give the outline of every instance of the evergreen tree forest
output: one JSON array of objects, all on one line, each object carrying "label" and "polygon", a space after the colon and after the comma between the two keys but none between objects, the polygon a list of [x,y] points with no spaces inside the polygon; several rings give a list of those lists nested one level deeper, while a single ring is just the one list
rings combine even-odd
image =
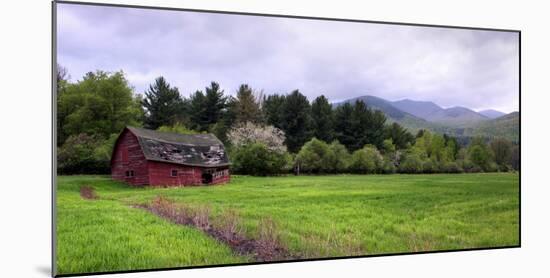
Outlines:
[{"label": "evergreen tree forest", "polygon": [[244,83],[230,93],[214,80],[202,89],[185,88],[190,94],[186,95],[162,76],[152,80],[148,90],[136,93],[123,72],[91,71],[77,81],[69,82],[67,70],[58,65],[56,98],[57,104],[57,169],[59,174],[108,174],[112,149],[116,139],[125,126],[133,126],[164,131],[190,134],[201,133],[213,133],[224,143],[229,155],[234,173],[257,175],[355,173],[360,174],[492,172],[519,170],[519,146],[502,138],[474,138],[466,145],[461,145],[456,138],[422,129],[415,135],[395,122],[391,123],[381,111],[369,109],[369,104],[361,101],[334,106],[322,95],[310,100],[297,89],[286,93],[265,93]]}]

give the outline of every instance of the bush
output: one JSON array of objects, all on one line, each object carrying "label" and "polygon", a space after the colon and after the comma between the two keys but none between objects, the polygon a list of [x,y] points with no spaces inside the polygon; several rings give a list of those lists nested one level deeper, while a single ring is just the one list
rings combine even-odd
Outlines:
[{"label": "bush", "polygon": [[499,171],[499,166],[498,164],[494,162],[490,162],[487,167],[487,168],[484,169],[485,172],[495,172]]},{"label": "bush", "polygon": [[482,143],[475,143],[477,144],[472,143],[468,149],[468,153],[469,159],[473,164],[484,171],[490,171],[492,168],[492,164],[491,166],[492,161],[491,154],[487,146]]},{"label": "bush", "polygon": [[462,173],[463,171],[463,169],[457,164],[459,163],[453,162],[448,162],[444,164],[442,168],[442,171],[448,173]]},{"label": "bush", "polygon": [[422,169],[423,173],[433,173],[437,172],[436,165],[434,164],[437,164],[433,161],[429,159],[428,159],[422,162]]},{"label": "bush", "polygon": [[422,161],[418,155],[416,154],[409,154],[405,156],[404,160],[400,163],[399,168],[399,172],[402,173],[421,173],[423,170],[423,165]]},{"label": "bush", "polygon": [[243,145],[239,147],[233,148],[231,157],[232,157],[233,166],[232,168],[235,173],[255,175],[259,176],[272,175],[283,173],[285,171],[290,159],[287,152],[282,152],[269,149],[266,145],[259,143],[253,143],[251,144]]},{"label": "bush", "polygon": [[384,160],[381,170],[382,173],[387,174],[392,174],[396,172],[396,168],[392,161],[386,160]]},{"label": "bush", "polygon": [[[58,163],[57,168],[58,174],[108,174],[110,171],[110,155],[109,148],[101,145],[109,144],[110,140],[101,140],[83,133],[76,135],[70,136],[61,147],[58,148],[57,161]],[[112,152],[112,145],[110,149]]]},{"label": "bush", "polygon": [[183,124],[179,122],[178,122],[173,125],[170,126],[166,125],[161,126],[156,130],[163,132],[169,132],[181,134],[199,134],[199,132],[188,128]]},{"label": "bush", "polygon": [[349,166],[351,157],[348,151],[345,146],[341,144],[337,140],[332,142],[329,146],[329,151],[328,155],[327,162],[331,167],[331,171],[339,173],[346,172]]},{"label": "bush", "polygon": [[331,164],[335,158],[331,153],[329,146],[324,142],[315,138],[303,145],[296,157],[296,164],[300,167],[300,171],[311,173],[320,173],[329,172],[333,167]]},{"label": "bush", "polygon": [[501,165],[498,167],[498,171],[501,172],[508,172],[512,170],[511,167],[510,167],[507,165]]},{"label": "bush", "polygon": [[383,160],[381,155],[375,147],[371,145],[368,145],[363,148],[356,151],[352,154],[350,168],[353,172],[360,173],[376,173],[380,172]]}]

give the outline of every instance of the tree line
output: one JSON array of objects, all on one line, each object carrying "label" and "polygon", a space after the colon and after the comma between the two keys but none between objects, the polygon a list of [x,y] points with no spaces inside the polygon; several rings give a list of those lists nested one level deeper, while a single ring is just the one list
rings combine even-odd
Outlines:
[{"label": "tree line", "polygon": [[519,168],[519,148],[504,139],[497,139],[487,142],[481,138],[474,140],[467,146],[460,146],[455,138],[422,130],[414,135],[398,124],[389,122],[382,112],[371,109],[362,101],[333,106],[323,94],[311,102],[298,89],[286,94],[265,94],[245,84],[240,85],[234,95],[227,94],[216,81],[186,97],[163,77],[157,77],[143,94],[135,94],[122,71],[111,73],[101,71],[89,72],[79,81],[69,83],[66,70],[58,65],[57,92],[57,126],[58,172],[62,174],[85,173],[108,173],[110,157],[115,140],[122,129],[128,125],[181,133],[213,133],[226,145],[231,159],[233,172],[257,175],[268,175],[288,173],[412,173],[506,171]]}]

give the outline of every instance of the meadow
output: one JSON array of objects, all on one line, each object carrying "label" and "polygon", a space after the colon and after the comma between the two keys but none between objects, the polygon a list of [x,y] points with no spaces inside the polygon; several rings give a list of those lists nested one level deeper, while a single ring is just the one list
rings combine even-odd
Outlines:
[{"label": "meadow", "polygon": [[[212,265],[252,262],[254,257],[236,253],[227,245],[191,226],[177,225],[135,205],[148,205],[159,196],[190,207],[210,207],[212,220],[223,218],[224,212],[233,211],[237,213],[243,233],[250,238],[256,237],[265,219],[273,220],[279,241],[295,258],[310,258],[446,250],[508,246],[517,246],[519,242],[519,175],[515,173],[481,173],[476,174],[295,176],[267,177],[233,176],[231,182],[225,185],[167,188],[134,188],[112,180],[107,176],[59,176],[57,182],[56,264],[58,274],[116,271],[140,269]],[[82,186],[92,187],[98,199],[84,199],[80,194]]]}]

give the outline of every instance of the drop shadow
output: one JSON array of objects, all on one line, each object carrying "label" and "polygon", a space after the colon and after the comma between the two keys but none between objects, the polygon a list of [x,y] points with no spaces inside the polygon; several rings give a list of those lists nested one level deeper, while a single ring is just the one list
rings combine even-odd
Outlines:
[{"label": "drop shadow", "polygon": [[46,266],[42,265],[43,266],[36,266],[35,269],[38,273],[45,275],[43,276],[51,277],[52,275],[51,268],[50,266]]}]

